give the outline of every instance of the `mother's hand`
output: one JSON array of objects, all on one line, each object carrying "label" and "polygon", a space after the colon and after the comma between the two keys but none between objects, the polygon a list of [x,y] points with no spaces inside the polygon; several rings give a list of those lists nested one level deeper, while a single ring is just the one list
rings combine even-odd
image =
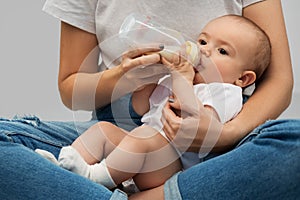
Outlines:
[{"label": "mother's hand", "polygon": [[[223,125],[206,109],[202,106],[200,102],[199,106],[192,108],[194,109],[198,109],[198,111],[191,111],[191,109],[184,110],[184,108],[178,104],[176,100],[173,102],[168,102],[164,108],[162,116],[163,129],[166,135],[174,144],[178,148],[182,151],[186,151],[197,152],[204,154],[208,153],[212,150],[216,150],[219,146],[216,147],[215,145],[224,145],[226,141],[223,136]],[[177,114],[180,109],[181,113],[185,112],[184,116],[180,116]],[[225,148],[221,148],[220,151],[226,150]]]},{"label": "mother's hand", "polygon": [[119,66],[122,70],[124,74],[124,80],[132,82],[134,85],[135,89],[140,87],[146,84],[153,83],[157,83],[158,80],[168,73],[168,69],[161,64],[161,58],[158,52],[163,49],[160,47],[139,47],[141,48],[136,48],[123,53],[122,58],[121,64]]}]

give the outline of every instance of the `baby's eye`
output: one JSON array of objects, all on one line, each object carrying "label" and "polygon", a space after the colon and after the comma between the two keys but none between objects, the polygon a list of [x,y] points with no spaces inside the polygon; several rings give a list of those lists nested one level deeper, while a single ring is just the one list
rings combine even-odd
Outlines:
[{"label": "baby's eye", "polygon": [[205,40],[201,39],[199,41],[200,45],[206,45],[207,43]]},{"label": "baby's eye", "polygon": [[228,55],[227,51],[225,49],[221,48],[218,50],[220,54],[224,55]]}]

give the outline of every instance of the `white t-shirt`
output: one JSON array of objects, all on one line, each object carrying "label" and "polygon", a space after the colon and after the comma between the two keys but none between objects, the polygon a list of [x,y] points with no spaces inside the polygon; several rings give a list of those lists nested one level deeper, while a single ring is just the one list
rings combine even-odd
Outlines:
[{"label": "white t-shirt", "polygon": [[[179,0],[166,1],[148,0],[62,0],[47,0],[43,8],[43,10],[53,16],[58,18],[63,21],[88,32],[96,34],[98,39],[99,43],[104,43],[108,40],[107,45],[101,45],[101,54],[105,59],[112,60],[116,58],[116,55],[121,55],[125,49],[115,40],[109,40],[109,38],[116,36],[125,17],[134,12],[144,14],[150,16],[155,21],[163,26],[179,31],[193,40],[196,40],[202,28],[211,20],[217,17],[228,14],[233,14],[242,15],[242,8],[254,3],[261,1],[261,0],[194,0],[185,1]],[[100,69],[105,69],[106,67],[102,64]]]}]

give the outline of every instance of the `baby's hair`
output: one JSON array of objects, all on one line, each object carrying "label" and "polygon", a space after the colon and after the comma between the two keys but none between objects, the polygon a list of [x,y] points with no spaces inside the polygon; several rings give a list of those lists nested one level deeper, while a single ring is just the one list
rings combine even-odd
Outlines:
[{"label": "baby's hair", "polygon": [[253,70],[256,74],[256,81],[259,80],[266,69],[269,66],[271,58],[271,43],[268,36],[263,29],[262,29],[255,23],[249,19],[246,18],[242,16],[236,15],[226,15],[219,18],[228,17],[229,17],[234,20],[238,20],[238,22],[244,23],[249,26],[249,28],[253,29],[255,31],[258,41],[256,51],[252,60],[253,61],[250,66],[252,68],[249,70]]}]

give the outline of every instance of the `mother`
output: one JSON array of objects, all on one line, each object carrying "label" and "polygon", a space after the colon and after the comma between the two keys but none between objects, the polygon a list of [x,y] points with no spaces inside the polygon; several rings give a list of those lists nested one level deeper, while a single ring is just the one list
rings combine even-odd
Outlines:
[{"label": "mother", "polygon": [[[111,192],[103,187],[53,165],[30,150],[38,148],[47,150],[57,154],[62,146],[69,145],[80,133],[98,120],[117,121],[119,126],[130,129],[136,124],[126,118],[129,111],[134,122],[139,123],[139,118],[130,107],[130,92],[150,80],[155,80],[165,73],[162,69],[147,66],[142,75],[135,74],[135,79],[127,79],[121,92],[116,95],[122,98],[110,105],[113,89],[128,69],[123,65],[99,72],[98,59],[99,51],[104,57],[109,56],[111,49],[107,48],[98,49],[99,43],[116,34],[125,16],[133,12],[141,12],[153,17],[161,24],[176,30],[180,30],[195,39],[202,28],[208,21],[221,15],[232,14],[242,15],[254,21],[268,34],[272,44],[272,61],[261,82],[238,116],[223,127],[220,137],[213,149],[217,153],[232,150],[215,158],[207,161],[174,176],[161,187],[140,193],[130,198],[145,199],[239,199],[245,198],[258,199],[294,199],[300,195],[299,176],[300,122],[296,120],[269,121],[249,134],[253,129],[267,120],[276,118],[290,104],[293,82],[291,63],[285,27],[280,0],[253,0],[229,1],[225,0],[183,1],[176,0],[167,2],[151,0],[143,1],[119,0],[47,0],[44,10],[61,20],[61,45],[60,54],[59,87],[62,100],[67,107],[76,110],[95,110],[91,122],[44,122],[35,117],[11,120],[3,119],[0,123],[0,155],[1,199],[34,199],[38,198],[57,199],[127,199],[125,195],[118,190]],[[146,48],[127,58],[129,62],[135,62],[136,66],[154,64],[158,60],[150,56],[139,57],[146,51],[159,50],[155,47],[150,49]],[[175,137],[179,120],[167,106],[165,112],[167,134],[171,138]],[[198,151],[208,129],[200,124],[199,130],[189,151]],[[117,119],[112,118],[111,106],[120,112],[114,114]],[[184,122],[182,129],[188,130],[189,124]],[[154,72],[157,76],[151,77]]]}]

